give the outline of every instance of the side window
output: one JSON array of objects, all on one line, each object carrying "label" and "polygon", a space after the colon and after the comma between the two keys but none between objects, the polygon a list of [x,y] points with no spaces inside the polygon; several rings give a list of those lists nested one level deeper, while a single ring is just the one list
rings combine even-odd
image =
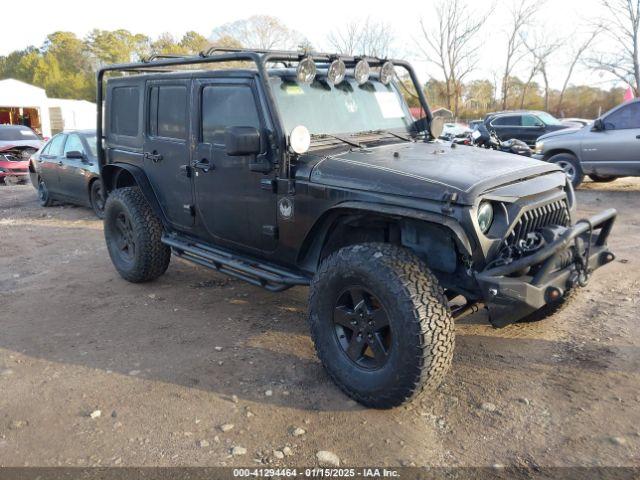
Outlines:
[{"label": "side window", "polygon": [[76,151],[84,153],[84,148],[81,140],[79,136],[75,134],[68,135],[68,137],[64,147],[64,156],[67,152]]},{"label": "side window", "polygon": [[166,85],[168,86],[155,86],[150,89],[149,116],[149,135],[154,136],[177,139],[186,140],[187,124],[188,120],[187,113],[187,90],[185,86]]},{"label": "side window", "polygon": [[134,137],[138,135],[139,95],[139,91],[138,87],[117,87],[112,90],[110,110],[110,127],[111,133],[118,135],[130,136]]},{"label": "side window", "polygon": [[605,118],[604,122],[606,130],[636,129],[640,128],[640,102],[635,102],[619,109]]},{"label": "side window", "polygon": [[519,115],[506,115],[497,118],[492,121],[491,124],[497,126],[522,126],[522,117]]},{"label": "side window", "polygon": [[59,134],[52,139],[50,143],[48,155],[55,156],[62,156],[64,144],[65,144],[66,136],[65,134]]},{"label": "side window", "polygon": [[208,86],[203,89],[202,96],[202,125],[201,138],[204,143],[224,144],[224,136],[226,127],[244,126],[260,128],[260,119],[252,91],[249,86],[243,85],[241,86]]},{"label": "side window", "polygon": [[543,122],[535,116],[533,115],[524,115],[520,118],[522,118],[522,126],[530,127],[539,126],[543,124]]}]

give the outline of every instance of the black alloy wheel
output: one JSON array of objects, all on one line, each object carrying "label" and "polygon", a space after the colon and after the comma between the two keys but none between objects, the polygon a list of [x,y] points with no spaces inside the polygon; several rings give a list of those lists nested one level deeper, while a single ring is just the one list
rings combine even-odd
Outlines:
[{"label": "black alloy wheel", "polygon": [[360,367],[371,370],[380,369],[385,365],[389,356],[391,345],[391,332],[388,315],[378,298],[362,286],[353,286],[344,290],[339,296],[335,306],[333,318],[336,338],[345,355]]},{"label": "black alloy wheel", "polygon": [[136,247],[135,242],[134,230],[129,217],[126,212],[119,212],[115,221],[115,230],[116,234],[115,241],[119,255],[123,261],[130,263],[134,261],[135,257],[135,251]]}]

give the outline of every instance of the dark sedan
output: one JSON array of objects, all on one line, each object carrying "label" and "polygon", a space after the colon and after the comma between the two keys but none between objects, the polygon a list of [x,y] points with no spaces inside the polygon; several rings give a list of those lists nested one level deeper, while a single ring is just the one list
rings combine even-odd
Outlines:
[{"label": "dark sedan", "polygon": [[37,190],[39,201],[42,206],[50,206],[55,200],[67,202],[91,207],[99,218],[103,218],[104,203],[98,165],[96,157],[96,134],[94,130],[83,130],[57,134],[40,150],[31,157],[29,167],[31,182]]}]

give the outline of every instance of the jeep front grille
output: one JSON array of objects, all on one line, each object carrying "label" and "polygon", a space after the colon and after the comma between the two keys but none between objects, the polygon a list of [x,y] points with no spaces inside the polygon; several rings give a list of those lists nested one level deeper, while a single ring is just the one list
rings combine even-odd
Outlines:
[{"label": "jeep front grille", "polygon": [[527,210],[521,213],[517,221],[505,240],[508,245],[517,245],[520,240],[526,239],[527,235],[541,228],[552,225],[569,226],[570,222],[570,217],[565,199],[551,202],[547,204]]}]

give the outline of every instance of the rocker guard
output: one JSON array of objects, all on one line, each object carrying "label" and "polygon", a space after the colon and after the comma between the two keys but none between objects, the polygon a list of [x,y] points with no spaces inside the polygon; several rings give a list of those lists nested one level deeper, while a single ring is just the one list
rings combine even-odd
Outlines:
[{"label": "rocker guard", "polygon": [[[580,272],[578,260],[574,254],[572,263],[561,269],[554,269],[561,255],[571,247],[578,237],[583,245],[579,254],[583,256],[589,251],[587,262],[589,273],[616,258],[607,246],[606,242],[618,212],[615,209],[608,209],[587,219],[581,220],[565,232],[556,240],[537,252],[508,264],[485,270],[475,275],[492,324],[498,328],[514,322],[550,303],[549,295],[555,288],[562,294],[579,285],[576,279]],[[535,275],[524,275],[516,277],[507,276],[535,265],[541,265]],[[592,233],[599,230],[598,234]]]}]

